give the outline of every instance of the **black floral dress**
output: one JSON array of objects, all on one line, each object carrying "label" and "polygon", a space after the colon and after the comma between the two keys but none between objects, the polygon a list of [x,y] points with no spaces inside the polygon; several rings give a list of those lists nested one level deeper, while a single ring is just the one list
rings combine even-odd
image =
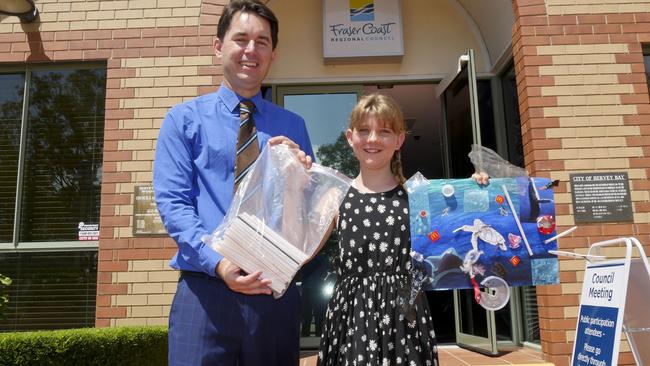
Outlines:
[{"label": "black floral dress", "polygon": [[361,366],[406,365],[411,366],[438,365],[436,342],[428,307],[423,296],[418,296],[415,305],[415,320],[409,321],[399,301],[400,293],[410,293],[409,286],[411,275],[409,215],[407,192],[399,185],[391,191],[379,193],[361,193],[352,186],[340,206],[338,230],[339,237],[338,280],[327,310],[317,365],[340,365]]}]

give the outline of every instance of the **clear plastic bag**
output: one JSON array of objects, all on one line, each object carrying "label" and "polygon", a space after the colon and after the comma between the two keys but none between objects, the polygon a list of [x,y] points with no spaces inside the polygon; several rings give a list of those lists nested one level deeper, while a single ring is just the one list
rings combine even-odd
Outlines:
[{"label": "clear plastic bag", "polygon": [[291,150],[285,145],[279,144],[265,148],[252,169],[242,181],[223,221],[212,234],[203,238],[204,242],[248,273],[262,270],[262,278],[270,278],[274,297],[278,298],[282,296],[298,270],[314,255],[334,218],[343,199],[350,186],[351,180],[335,170],[314,163],[311,169],[306,170]]},{"label": "clear plastic bag", "polygon": [[468,155],[475,168],[475,172],[486,172],[491,178],[528,177],[527,171],[510,163],[495,152],[487,148],[480,145],[472,144],[472,150]]}]

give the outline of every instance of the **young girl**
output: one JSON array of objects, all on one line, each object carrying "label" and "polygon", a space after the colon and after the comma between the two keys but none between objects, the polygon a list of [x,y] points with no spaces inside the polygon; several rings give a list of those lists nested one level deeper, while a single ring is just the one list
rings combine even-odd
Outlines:
[{"label": "young girl", "polygon": [[416,320],[408,321],[399,300],[400,293],[411,293],[408,289],[411,277],[410,238],[408,199],[401,170],[400,149],[405,139],[405,122],[399,106],[392,98],[378,94],[363,96],[352,111],[346,137],[360,165],[360,171],[339,208],[338,220],[339,252],[338,280],[326,314],[318,361],[320,365],[438,365],[436,342],[430,314],[424,297],[418,296],[415,306]]}]

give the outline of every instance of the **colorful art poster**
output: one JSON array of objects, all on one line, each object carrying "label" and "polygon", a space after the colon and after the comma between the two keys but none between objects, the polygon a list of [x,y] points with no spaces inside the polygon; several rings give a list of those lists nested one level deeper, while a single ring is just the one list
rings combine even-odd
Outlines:
[{"label": "colorful art poster", "polygon": [[406,183],[409,196],[412,249],[422,255],[425,269],[432,280],[427,289],[432,290],[472,288],[471,275],[478,284],[485,278],[496,276],[504,280],[510,286],[558,284],[558,258],[547,251],[558,249],[556,240],[547,241],[555,235],[555,212],[552,185],[550,179],[526,177],[492,179],[488,186],[480,186],[472,179],[428,180],[417,174]]}]

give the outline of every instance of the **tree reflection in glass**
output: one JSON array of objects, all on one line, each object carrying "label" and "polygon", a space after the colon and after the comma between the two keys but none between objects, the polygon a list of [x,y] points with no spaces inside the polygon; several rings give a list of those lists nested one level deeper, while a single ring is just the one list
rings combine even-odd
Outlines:
[{"label": "tree reflection in glass", "polygon": [[25,164],[20,226],[20,241],[72,241],[78,239],[78,222],[98,224],[102,167],[106,71],[102,69],[91,69],[34,71],[31,76],[27,125],[27,138],[25,150]]},{"label": "tree reflection in glass", "polygon": [[0,75],[0,243],[13,242],[13,233],[18,163],[22,107],[23,101],[25,77],[23,73],[17,74],[6,74]]},{"label": "tree reflection in glass", "polygon": [[[358,162],[353,152],[346,139],[345,132],[341,132],[337,139],[331,143],[321,145],[316,153],[317,160],[319,164],[335,169],[351,178],[355,178],[359,172],[359,167]],[[336,230],[333,230],[332,234],[321,250],[320,254],[328,258],[330,262],[330,268],[338,257],[338,238]]]},{"label": "tree reflection in glass", "polygon": [[359,170],[358,161],[354,155],[346,139],[345,132],[341,132],[339,136],[333,143],[321,145],[316,153],[317,158],[319,163],[337,170],[351,178],[357,177]]},{"label": "tree reflection in glass", "polygon": [[[303,318],[301,332],[302,337],[316,336],[320,337],[328,300],[332,294],[337,275],[334,270],[337,266],[335,262],[338,258],[338,236],[335,229],[317,256],[300,270],[300,278],[302,282],[302,295],[303,307],[302,312]],[[348,144],[344,132],[341,132],[337,139],[331,143],[321,145],[315,153],[319,164],[330,167],[352,178],[358,174],[358,162]]]}]

